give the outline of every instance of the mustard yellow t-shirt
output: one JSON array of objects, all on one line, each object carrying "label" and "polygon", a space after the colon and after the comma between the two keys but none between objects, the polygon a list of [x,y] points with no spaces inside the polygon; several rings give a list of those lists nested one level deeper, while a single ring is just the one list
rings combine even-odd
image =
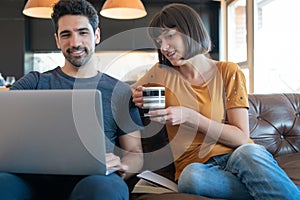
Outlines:
[{"label": "mustard yellow t-shirt", "polygon": [[[160,85],[166,87],[165,96],[166,94],[166,107],[173,106],[183,106],[192,109],[217,122],[223,122],[225,115],[225,109],[240,107],[249,108],[248,99],[244,75],[237,64],[230,62],[219,62],[211,67],[216,69],[212,71],[210,77],[203,85],[199,86],[192,85],[174,68],[157,64],[150,69],[141,79],[137,81],[136,85]],[[220,130],[215,130],[217,126],[212,123],[206,135],[198,132],[197,127],[190,127],[184,124],[174,126],[170,125],[166,125],[171,148],[173,154],[176,171],[175,180],[177,180],[184,167],[193,162],[199,162],[203,163],[213,156],[225,154],[232,152],[233,148],[218,143],[218,138],[214,138],[208,137],[210,129],[214,131],[222,131]]]}]

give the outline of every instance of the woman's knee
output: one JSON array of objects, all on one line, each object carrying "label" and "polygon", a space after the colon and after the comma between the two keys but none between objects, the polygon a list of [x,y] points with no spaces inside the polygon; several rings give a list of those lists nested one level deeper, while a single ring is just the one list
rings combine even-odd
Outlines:
[{"label": "woman's knee", "polygon": [[239,154],[243,156],[244,157],[255,157],[263,155],[270,155],[270,154],[263,146],[256,144],[244,144],[236,149],[233,154]]},{"label": "woman's knee", "polygon": [[194,163],[187,165],[182,172],[178,180],[178,189],[180,192],[187,193],[195,194],[198,193],[199,188],[202,188],[201,183],[205,183],[205,172],[207,168],[207,166],[203,164],[199,163]]},{"label": "woman's knee", "polygon": [[228,162],[230,165],[234,164],[242,164],[251,165],[251,163],[255,164],[263,162],[273,162],[273,158],[271,154],[262,146],[257,144],[244,144],[236,149],[232,154]]}]

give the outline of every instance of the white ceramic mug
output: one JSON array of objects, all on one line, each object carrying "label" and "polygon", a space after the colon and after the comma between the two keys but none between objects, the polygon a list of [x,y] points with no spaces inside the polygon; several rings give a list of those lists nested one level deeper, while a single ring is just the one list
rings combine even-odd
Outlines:
[{"label": "white ceramic mug", "polygon": [[164,109],[165,107],[165,87],[143,87],[143,109],[152,109],[150,110],[157,109]]}]

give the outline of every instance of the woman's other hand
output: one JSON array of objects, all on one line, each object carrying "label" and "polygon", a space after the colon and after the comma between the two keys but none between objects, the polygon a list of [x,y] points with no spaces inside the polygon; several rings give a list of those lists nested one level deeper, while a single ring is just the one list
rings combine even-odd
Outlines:
[{"label": "woman's other hand", "polygon": [[142,108],[143,104],[143,91],[142,93],[143,87],[141,86],[137,86],[134,90],[133,88],[132,100],[135,104],[137,107]]}]

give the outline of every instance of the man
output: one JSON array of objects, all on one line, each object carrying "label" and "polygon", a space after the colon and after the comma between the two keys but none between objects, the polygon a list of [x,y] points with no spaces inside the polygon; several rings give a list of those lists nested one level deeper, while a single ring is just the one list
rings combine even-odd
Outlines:
[{"label": "man", "polygon": [[[103,73],[99,72],[96,68],[96,63],[93,58],[95,47],[100,41],[100,30],[98,27],[99,21],[97,12],[90,3],[84,0],[61,0],[53,6],[52,20],[55,28],[55,37],[57,46],[62,52],[65,58],[65,65],[43,73],[31,72],[15,83],[10,90],[31,89],[99,89],[102,93],[103,101],[104,127],[106,136],[110,141],[107,147],[106,164],[108,168],[119,167],[118,172],[105,176],[98,175],[82,176],[25,175],[4,173],[0,173],[0,199],[43,199],[47,198],[54,199],[86,199],[90,200],[95,199],[129,199],[129,193],[128,188],[124,180],[130,177],[132,173],[137,172],[141,169],[143,161],[139,127],[141,123],[138,110],[132,103],[129,103],[123,100],[131,96],[131,91],[129,86]],[[122,150],[122,159],[113,153],[115,143],[118,143]],[[123,119],[122,116],[124,110],[129,110],[129,118]],[[129,109],[124,109],[124,107],[129,105]]]}]

